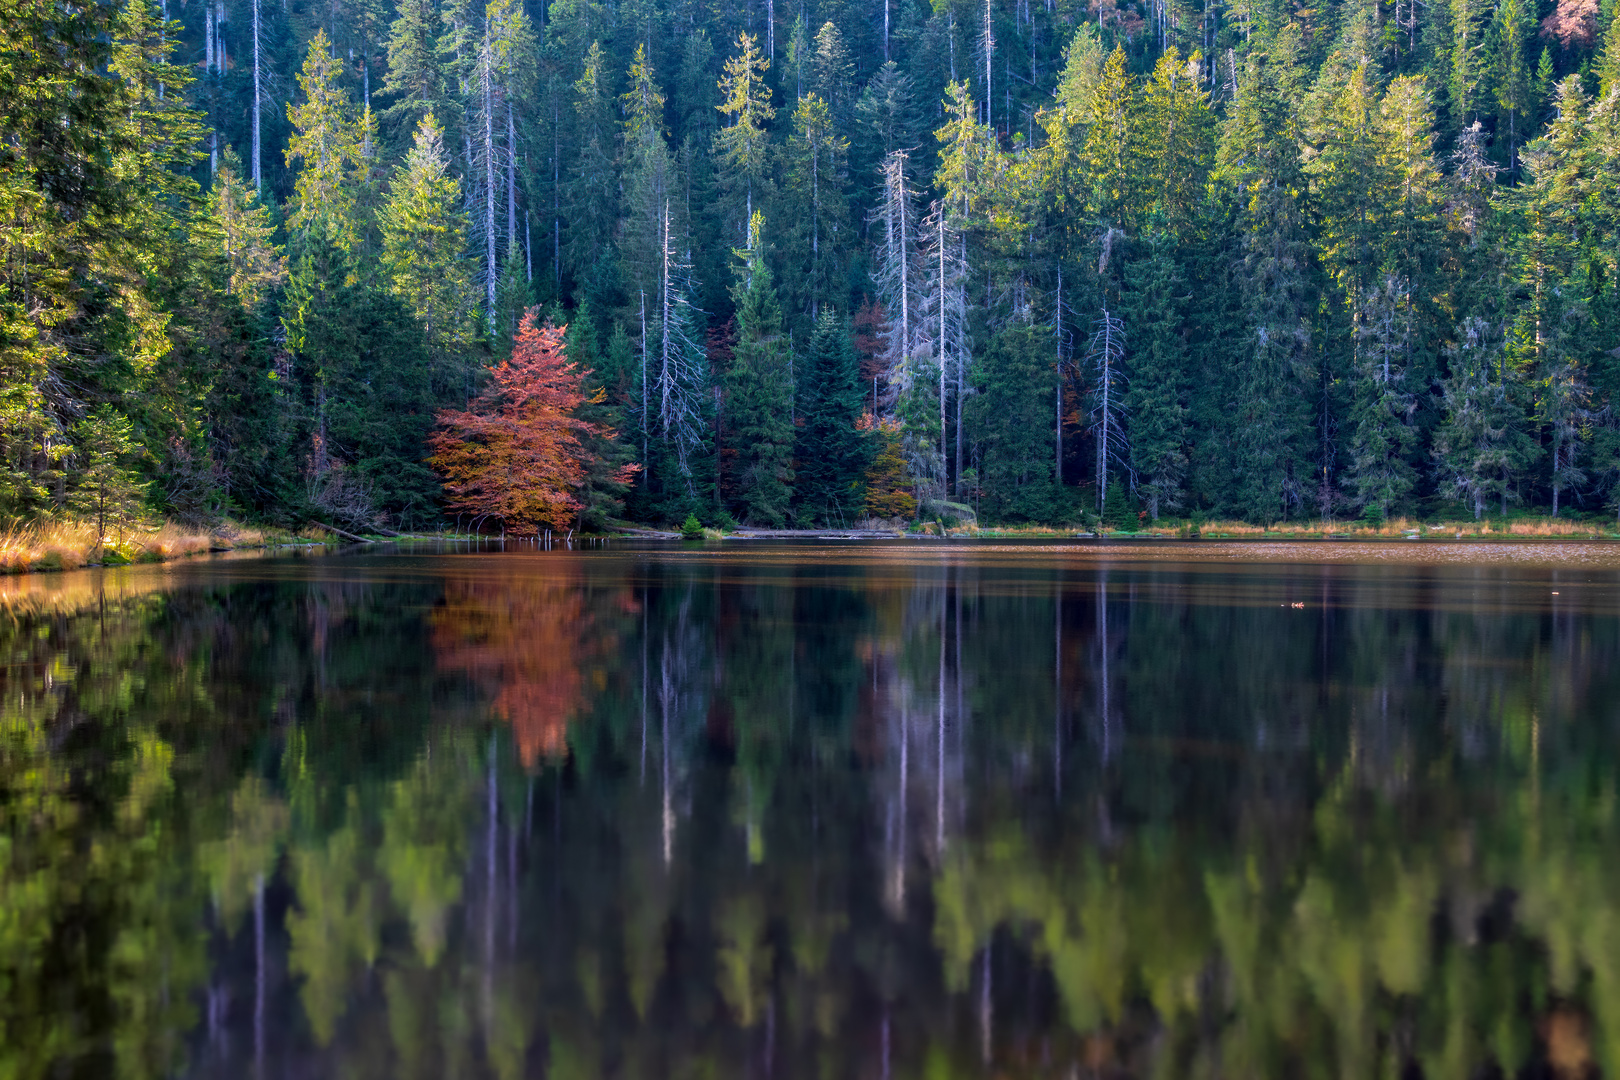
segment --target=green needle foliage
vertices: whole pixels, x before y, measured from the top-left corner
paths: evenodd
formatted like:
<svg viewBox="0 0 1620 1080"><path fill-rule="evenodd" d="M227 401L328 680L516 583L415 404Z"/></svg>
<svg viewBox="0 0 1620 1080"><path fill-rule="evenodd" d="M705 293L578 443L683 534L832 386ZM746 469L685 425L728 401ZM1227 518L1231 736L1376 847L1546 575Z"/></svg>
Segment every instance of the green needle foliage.
<svg viewBox="0 0 1620 1080"><path fill-rule="evenodd" d="M1191 515L1275 521L1484 513L1486 507L1587 514L1620 505L1620 28L1613 3L1512 0L1177 11L1065 6L886 5L883 20L844 4L758 13L562 0L537 21L511 0L366 0L309 13L272 4L183 8L139 0L80 6L48 0L0 0L0 515L25 519L64 512L77 483L74 425L105 406L130 421L149 510L197 519L232 511L287 524L342 517L362 525L429 525L444 505L420 440L440 410L467 408L532 304L592 328L581 359L601 372L603 424L623 434L596 459L640 466L628 492L592 480L592 522L619 513L663 524L724 513L761 524L829 523L918 498L931 516L970 491L987 521L1057 519L1121 486L1152 519ZM1107 433L1090 415L1103 373L1082 357L1104 311L1122 330Z"/></svg>

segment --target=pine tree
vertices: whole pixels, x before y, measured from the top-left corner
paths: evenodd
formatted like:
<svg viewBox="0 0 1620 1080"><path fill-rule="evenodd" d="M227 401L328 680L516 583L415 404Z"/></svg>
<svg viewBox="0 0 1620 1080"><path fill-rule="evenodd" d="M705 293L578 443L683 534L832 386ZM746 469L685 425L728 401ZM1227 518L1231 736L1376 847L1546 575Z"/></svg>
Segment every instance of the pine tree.
<svg viewBox="0 0 1620 1080"><path fill-rule="evenodd" d="M1132 82L1123 48L1117 47L1104 64L1101 77L1083 112L1086 133L1081 157L1085 174L1091 181L1087 208L1090 218L1105 224L1104 228L1121 226L1139 209L1140 203L1136 196L1135 154L1132 93Z"/></svg>
<svg viewBox="0 0 1620 1080"><path fill-rule="evenodd" d="M662 293L662 277L665 218L672 205L675 166L665 139L664 114L665 98L642 46L638 46L629 73L630 87L620 99L624 115L622 159L625 219L620 228L623 262L629 285L639 294L646 294L655 308Z"/></svg>
<svg viewBox="0 0 1620 1080"><path fill-rule="evenodd" d="M811 89L829 106L831 123L836 131L847 131L851 126L855 101L855 81L854 66L842 34L835 23L826 21L816 35L811 67L812 76Z"/></svg>
<svg viewBox="0 0 1620 1080"><path fill-rule="evenodd" d="M1535 6L1526 0L1499 0L1487 40L1497 104L1507 113L1508 123L1507 147L1511 164L1515 162L1520 141L1520 129L1524 116L1533 108L1533 82L1527 55L1528 41L1535 25Z"/></svg>
<svg viewBox="0 0 1620 1080"><path fill-rule="evenodd" d="M1280 34L1275 54L1267 64L1252 63L1228 119L1216 182L1235 192L1242 259L1234 274L1240 298L1241 343L1235 350L1232 392L1236 407L1223 417L1233 483L1229 505L1247 519L1271 522L1298 510L1312 492L1310 403L1320 394L1319 375L1312 362L1311 258L1300 202L1299 120L1288 96L1297 79L1285 38ZM1328 460L1321 460L1318 502L1325 517L1332 508L1333 481ZM1319 430L1325 444L1329 431Z"/></svg>
<svg viewBox="0 0 1620 1080"><path fill-rule="evenodd" d="M1167 227L1178 234L1190 227L1202 198L1214 151L1214 118L1209 106L1209 94L1203 87L1203 73L1199 55L1184 59L1173 46L1160 57L1150 78L1143 87L1135 126L1139 140L1135 148L1144 180L1144 190L1156 203L1156 209Z"/></svg>
<svg viewBox="0 0 1620 1080"><path fill-rule="evenodd" d="M1099 511L1111 476L1130 472L1131 451L1126 424L1129 380L1124 361L1126 330L1124 322L1104 305L1088 346L1086 359L1093 375L1088 427L1092 437L1095 451L1094 482Z"/></svg>
<svg viewBox="0 0 1620 1080"><path fill-rule="evenodd" d="M1484 45L1486 37L1484 0L1450 0L1450 15L1453 34L1447 87L1453 126L1459 130L1479 121L1480 90L1485 77Z"/></svg>
<svg viewBox="0 0 1620 1080"><path fill-rule="evenodd" d="M913 190L907 176L909 157L904 150L895 150L885 159L883 167L883 199L874 216L876 252L874 283L886 316L879 363L887 388L886 403L891 405L911 392L916 375L916 352L920 343L917 321L919 285L915 264L917 236Z"/></svg>
<svg viewBox="0 0 1620 1080"><path fill-rule="evenodd" d="M915 145L920 126L914 82L892 59L878 69L861 92L855 107L856 135L854 145L861 162L871 170L891 152Z"/></svg>
<svg viewBox="0 0 1620 1080"><path fill-rule="evenodd" d="M609 254L618 220L618 176L615 163L615 135L612 110L613 99L607 68L607 58L599 42L593 41L586 55L581 75L574 85L574 107L579 150L571 165L564 201L566 210L565 261L576 283L599 282L603 275L599 268L611 261ZM585 286L599 294L601 287Z"/></svg>
<svg viewBox="0 0 1620 1080"><path fill-rule="evenodd" d="M847 525L862 504L861 480L871 458L867 438L859 426L866 398L847 320L828 307L820 314L808 351L801 364L797 399L802 425L795 436L794 455L796 515L806 523Z"/></svg>
<svg viewBox="0 0 1620 1080"><path fill-rule="evenodd" d="M792 500L794 427L793 414L793 382L788 345L782 334L780 314L762 240L763 218L757 212L750 223L748 247L736 253L741 262L733 295L737 308L738 335L726 381L727 435L735 450L736 485L743 519L753 525L779 526L785 522Z"/></svg>

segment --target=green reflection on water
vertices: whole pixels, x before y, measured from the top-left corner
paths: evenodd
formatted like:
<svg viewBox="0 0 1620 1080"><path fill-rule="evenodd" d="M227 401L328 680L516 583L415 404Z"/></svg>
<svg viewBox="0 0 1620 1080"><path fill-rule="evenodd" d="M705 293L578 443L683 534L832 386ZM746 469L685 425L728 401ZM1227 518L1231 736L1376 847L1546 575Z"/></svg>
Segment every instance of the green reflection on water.
<svg viewBox="0 0 1620 1080"><path fill-rule="evenodd" d="M1259 566L1224 548L1194 564L1172 549L1053 550L763 547L749 550L454 552L206 564L67 576L0 595L0 1076L1340 1076L1478 1076L1485 1069L1620 1073L1620 892L1613 736L1620 576L1607 549L1580 547L1569 558L1320 558L1301 547Z"/></svg>

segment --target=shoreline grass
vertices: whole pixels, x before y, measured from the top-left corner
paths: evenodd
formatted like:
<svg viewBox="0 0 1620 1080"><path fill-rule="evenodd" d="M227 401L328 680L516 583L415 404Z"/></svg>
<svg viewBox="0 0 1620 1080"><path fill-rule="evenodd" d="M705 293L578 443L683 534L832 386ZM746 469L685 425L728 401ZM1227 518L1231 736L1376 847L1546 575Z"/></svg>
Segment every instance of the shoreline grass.
<svg viewBox="0 0 1620 1080"><path fill-rule="evenodd" d="M1230 520L1145 522L1135 529L1112 529L1105 527L1033 525L990 527L970 524L945 528L944 537L999 539L1040 539L1084 537L1130 539L1359 540L1455 539L1620 539L1620 528L1613 519L1585 521L1526 516L1463 521L1395 518L1376 525L1362 520L1284 523L1268 526ZM925 525L923 535L941 536L937 525Z"/></svg>
<svg viewBox="0 0 1620 1080"><path fill-rule="evenodd" d="M1267 526L1232 520L1142 522L1135 530L1037 524L985 526L969 523L941 528L938 522L923 522L901 533L901 537L944 539L1044 540L1081 538L1131 540L1409 540L1620 539L1620 527L1609 519L1586 521L1529 516L1462 521L1397 518L1376 525L1361 520L1289 523ZM200 554L290 546L326 545L345 542L318 525L307 525L291 532L245 525L227 520L207 530L169 522L127 535L122 543L99 541L92 523L73 519L0 526L0 576L168 561ZM378 538L381 543L395 540L488 541L492 537L451 533ZM730 539L720 529L704 529L706 540ZM610 531L604 537L624 536Z"/></svg>
<svg viewBox="0 0 1620 1080"><path fill-rule="evenodd" d="M211 529L194 529L171 522L127 534L121 542L99 536L93 522L65 519L0 526L0 575L70 570L88 567L161 562L202 553L269 547L289 539L287 535L226 520Z"/></svg>

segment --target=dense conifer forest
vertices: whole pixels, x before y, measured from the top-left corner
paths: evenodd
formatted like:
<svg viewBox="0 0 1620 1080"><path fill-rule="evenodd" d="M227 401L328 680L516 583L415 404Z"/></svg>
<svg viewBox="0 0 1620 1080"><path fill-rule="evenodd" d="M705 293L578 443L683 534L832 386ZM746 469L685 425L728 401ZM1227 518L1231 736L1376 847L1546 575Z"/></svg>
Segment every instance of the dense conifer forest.
<svg viewBox="0 0 1620 1080"><path fill-rule="evenodd" d="M205 0L0 0L0 519L95 512L133 502L186 522L237 513L267 521L420 528L450 516L514 526L600 527L615 519L807 526L975 513L987 522L1221 516L1255 521L1620 511L1620 28L1616 0L1089 0ZM479 485L479 467L550 484L516 511Z"/></svg>

